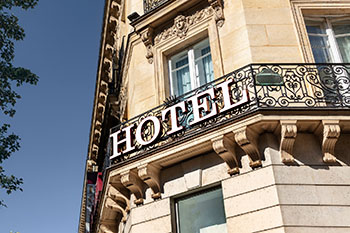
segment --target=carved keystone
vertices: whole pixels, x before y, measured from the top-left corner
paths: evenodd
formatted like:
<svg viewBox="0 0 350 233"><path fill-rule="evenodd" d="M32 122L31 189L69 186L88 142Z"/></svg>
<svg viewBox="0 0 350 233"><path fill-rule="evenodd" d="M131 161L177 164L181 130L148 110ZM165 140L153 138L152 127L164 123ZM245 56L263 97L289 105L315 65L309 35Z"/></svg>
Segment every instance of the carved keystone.
<svg viewBox="0 0 350 233"><path fill-rule="evenodd" d="M110 185L108 189L108 196L114 200L114 201L118 202L118 201L124 204L125 206L125 211L128 212L130 211L130 203L129 199L125 196L119 191L117 189Z"/></svg>
<svg viewBox="0 0 350 233"><path fill-rule="evenodd" d="M160 167L153 165L149 164L145 164L138 167L138 174L141 179L151 188L153 192L152 197L153 199L157 199L161 197L160 180Z"/></svg>
<svg viewBox="0 0 350 233"><path fill-rule="evenodd" d="M106 198L105 206L106 208L111 209L122 214L123 218L122 219L123 222L126 222L127 218L127 212L115 201L111 198L109 197Z"/></svg>
<svg viewBox="0 0 350 233"><path fill-rule="evenodd" d="M293 148L295 140L297 135L297 131L296 120L287 120L285 121L280 121L281 127L281 141L280 145L281 161L286 164L290 163L289 164L294 162L293 152Z"/></svg>
<svg viewBox="0 0 350 233"><path fill-rule="evenodd" d="M335 153L334 152L336 143L340 135L341 129L339 125L339 121L333 120L324 120L322 121L323 127L323 138L322 143L323 157L323 161L326 163L335 163L336 161Z"/></svg>
<svg viewBox="0 0 350 233"><path fill-rule="evenodd" d="M234 147L235 147L234 141L227 137L227 136L222 135L218 137L211 140L214 151L225 161L228 167L228 169L227 173L230 175L238 174L239 172L238 162L235 151Z"/></svg>
<svg viewBox="0 0 350 233"><path fill-rule="evenodd" d="M262 164L259 151L257 146L257 142L258 134L251 129L246 126L234 131L235 137L235 139L237 143L245 152L248 156L250 160L250 161L249 165L253 168L260 167Z"/></svg>
<svg viewBox="0 0 350 233"><path fill-rule="evenodd" d="M142 31L141 33L141 37L142 41L144 44L147 50L146 57L147 58L149 63L152 64L153 62L153 50L152 52L153 45L153 41L152 43L153 37L153 28L149 27Z"/></svg>
<svg viewBox="0 0 350 233"><path fill-rule="evenodd" d="M136 199L134 202L137 206L138 205L143 203L143 184L141 180L134 171L128 171L121 174L121 181L123 185L127 188L135 195Z"/></svg>

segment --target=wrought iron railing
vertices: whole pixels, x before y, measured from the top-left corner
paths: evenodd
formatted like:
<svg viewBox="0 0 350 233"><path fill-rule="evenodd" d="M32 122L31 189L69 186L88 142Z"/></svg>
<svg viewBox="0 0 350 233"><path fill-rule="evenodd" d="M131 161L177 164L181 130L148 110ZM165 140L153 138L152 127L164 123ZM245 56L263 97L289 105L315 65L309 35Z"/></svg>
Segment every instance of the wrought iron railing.
<svg viewBox="0 0 350 233"><path fill-rule="evenodd" d="M144 0L144 13L145 13L149 12L158 7L164 3L172 0Z"/></svg>
<svg viewBox="0 0 350 233"><path fill-rule="evenodd" d="M138 125L144 118L151 116L155 116L162 122L160 135L154 143L146 146L142 146L135 141L136 152L132 156L140 156L161 147L168 147L179 141L192 137L193 135L200 134L210 131L221 125L227 124L254 111L265 109L280 110L291 110L295 109L302 110L325 109L343 109L350 110L350 64L251 64L204 85L181 96L169 98L165 103L125 122L111 129L111 134L132 124ZM247 92L248 101L230 110L219 114L207 120L197 124L192 125L188 124L193 120L193 111L191 103L186 101L190 97L214 87L215 93L215 98L205 97L210 99L211 104L215 104L218 108L218 112L224 107L223 92L217 86L229 80L232 80L229 90L232 103L239 102ZM185 100L187 112L180 112L178 119L180 125L185 126L183 130L169 136L167 133L171 127L170 120L161 121L162 117L161 113L163 109ZM150 138L154 130L152 124L146 124L142 132L143 138ZM122 161L129 158L129 154L124 154L116 158L115 162ZM133 129L134 133L137 129ZM204 115L208 113L203 112Z"/></svg>

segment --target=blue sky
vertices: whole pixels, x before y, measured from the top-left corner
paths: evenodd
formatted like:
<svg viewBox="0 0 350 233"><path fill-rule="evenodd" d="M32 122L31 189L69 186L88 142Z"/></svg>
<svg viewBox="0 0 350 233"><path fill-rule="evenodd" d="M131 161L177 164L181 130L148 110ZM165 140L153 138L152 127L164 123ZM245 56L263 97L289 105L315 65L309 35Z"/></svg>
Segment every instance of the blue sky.
<svg viewBox="0 0 350 233"><path fill-rule="evenodd" d="M24 179L23 192L16 192L8 196L0 191L0 198L5 200L9 208L0 208L0 233L7 233L11 231L23 233L64 233L77 232L84 170L84 163L86 159L93 100L100 37L102 22L104 0L40 0L38 5L35 9L19 13L20 23L25 28L26 36L24 41L16 44L16 64L30 69L41 78L37 86L26 86L18 90L23 97L16 106L17 112L13 120L0 119L0 123L5 120L12 124L12 130L21 137L21 149L3 164L7 174L13 174Z"/></svg>

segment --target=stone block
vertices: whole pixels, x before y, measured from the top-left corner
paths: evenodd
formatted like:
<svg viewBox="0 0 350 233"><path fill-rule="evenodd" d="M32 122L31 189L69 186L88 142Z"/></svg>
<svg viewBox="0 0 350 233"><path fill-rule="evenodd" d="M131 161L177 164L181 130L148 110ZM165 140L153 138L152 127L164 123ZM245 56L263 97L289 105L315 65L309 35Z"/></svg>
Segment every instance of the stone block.
<svg viewBox="0 0 350 233"><path fill-rule="evenodd" d="M270 207L277 205L279 202L276 187L274 186L270 186L265 188L253 191L229 198L225 199L224 202L226 213L226 218L239 215L246 214L250 212L257 211Z"/></svg>
<svg viewBox="0 0 350 233"><path fill-rule="evenodd" d="M140 223L140 224L133 225L130 233L170 233L172 229L171 228L171 219L170 215L168 216L167 216L150 221Z"/></svg>
<svg viewBox="0 0 350 233"><path fill-rule="evenodd" d="M227 225L228 233L234 233L238 232L241 233L245 233L258 232L273 228L279 227L283 225L280 209L277 205L276 207L269 208L258 211L253 212L230 218L227 219Z"/></svg>
<svg viewBox="0 0 350 233"><path fill-rule="evenodd" d="M226 180L222 181L223 195L224 198L227 198L252 191L258 189L274 184L274 177L272 167L265 167L232 177Z"/></svg>
<svg viewBox="0 0 350 233"><path fill-rule="evenodd" d="M154 219L162 217L168 215L170 215L170 198L167 198L163 199L157 200L147 204L134 208L131 212L133 224L137 224L141 222L150 221Z"/></svg>

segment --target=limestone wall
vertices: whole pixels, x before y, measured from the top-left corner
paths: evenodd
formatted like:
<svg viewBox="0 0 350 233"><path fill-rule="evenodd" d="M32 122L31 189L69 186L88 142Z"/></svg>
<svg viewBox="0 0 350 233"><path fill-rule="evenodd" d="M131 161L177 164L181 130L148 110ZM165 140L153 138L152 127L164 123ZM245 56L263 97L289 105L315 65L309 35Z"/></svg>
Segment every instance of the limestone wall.
<svg viewBox="0 0 350 233"><path fill-rule="evenodd" d="M350 178L350 149L343 150L346 141L350 135L346 134L337 146L337 151L341 150L344 156L339 157L338 164L328 165L322 161L322 154L319 141L313 134L305 133L298 135L294 148L295 164L288 166L281 163L278 138L273 134L264 132L259 138L259 150L265 157L262 167L254 170L249 167L249 158L243 151L237 150L241 163L240 174L230 177L226 172L226 165L216 153L212 152L179 163L161 170L162 199L154 201L151 197L152 190L147 189L144 205L139 206L133 205L126 223L120 225L119 232L143 233L148 232L176 232L174 226L174 198L218 185L222 188L228 233L241 232L328 232L348 232L350 228Z"/></svg>

